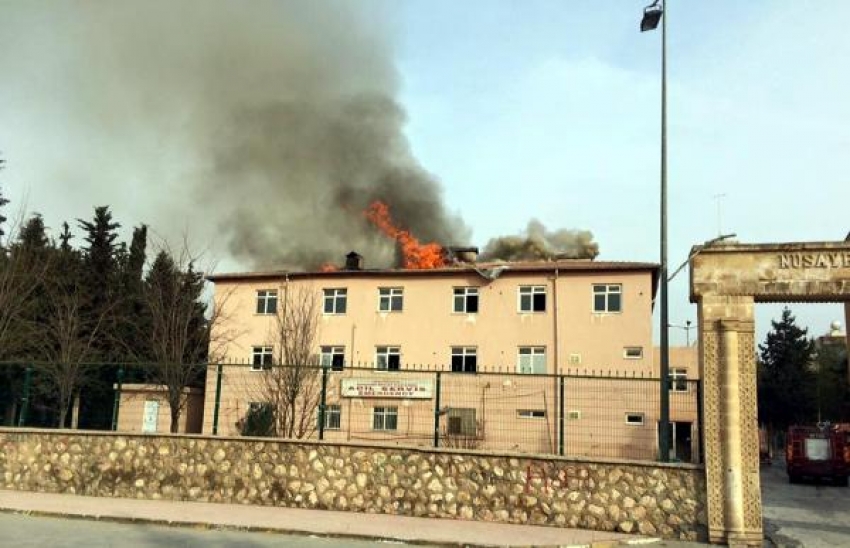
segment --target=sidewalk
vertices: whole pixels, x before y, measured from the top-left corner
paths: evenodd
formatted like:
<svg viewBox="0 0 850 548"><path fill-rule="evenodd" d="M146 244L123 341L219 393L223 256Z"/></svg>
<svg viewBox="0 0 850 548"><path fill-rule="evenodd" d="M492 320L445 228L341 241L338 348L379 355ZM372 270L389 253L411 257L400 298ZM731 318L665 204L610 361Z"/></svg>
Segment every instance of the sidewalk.
<svg viewBox="0 0 850 548"><path fill-rule="evenodd" d="M537 547L566 546L604 547L657 542L657 539L617 533L525 525L515 525L445 519L417 518L391 515L195 502L110 498L0 490L0 511L39 515L164 525L235 529L247 531L280 532L334 537L400 541L421 544L480 547L533 546Z"/></svg>

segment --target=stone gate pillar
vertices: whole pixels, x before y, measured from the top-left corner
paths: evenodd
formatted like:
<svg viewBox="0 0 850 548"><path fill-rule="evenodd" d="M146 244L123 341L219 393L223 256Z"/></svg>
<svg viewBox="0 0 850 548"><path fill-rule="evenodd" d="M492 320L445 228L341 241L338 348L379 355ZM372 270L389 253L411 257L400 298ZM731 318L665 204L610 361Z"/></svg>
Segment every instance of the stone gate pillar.
<svg viewBox="0 0 850 548"><path fill-rule="evenodd" d="M726 542L731 546L761 546L763 537L759 469L755 346L754 339L753 298L749 296L703 296L699 301L700 350L701 374L704 384L704 451L706 462L708 529L710 542Z"/></svg>

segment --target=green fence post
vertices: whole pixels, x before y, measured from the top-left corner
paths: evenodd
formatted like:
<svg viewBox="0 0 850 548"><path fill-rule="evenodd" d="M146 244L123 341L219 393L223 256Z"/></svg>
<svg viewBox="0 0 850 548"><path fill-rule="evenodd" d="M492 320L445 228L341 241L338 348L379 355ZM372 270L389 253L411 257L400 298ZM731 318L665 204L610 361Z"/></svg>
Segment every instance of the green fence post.
<svg viewBox="0 0 850 548"><path fill-rule="evenodd" d="M564 401L565 393L565 378L562 374L559 378L559 415L558 419L559 423L559 455L563 457L565 449L565 399Z"/></svg>
<svg viewBox="0 0 850 548"><path fill-rule="evenodd" d="M321 392L319 408L319 439L320 441L324 439L325 422L326 404L327 382L328 368L329 364L323 362L322 367L322 373Z"/></svg>
<svg viewBox="0 0 850 548"><path fill-rule="evenodd" d="M117 373L117 384L114 398L112 422L112 431L117 431L118 419L123 378L124 374L124 366L120 364Z"/></svg>
<svg viewBox="0 0 850 548"><path fill-rule="evenodd" d="M441 410L441 373L437 371L436 375L434 421L434 433L433 444L435 448L439 446L439 434Z"/></svg>
<svg viewBox="0 0 850 548"><path fill-rule="evenodd" d="M31 387L33 366L28 364L25 371L25 375L23 393L21 400L21 407L18 424L19 428L25 426L27 419Z"/></svg>
<svg viewBox="0 0 850 548"><path fill-rule="evenodd" d="M219 417L220 407L221 389L222 381L223 367L220 362L217 366L217 371L216 388L214 410L212 434L217 436L218 432Z"/></svg>

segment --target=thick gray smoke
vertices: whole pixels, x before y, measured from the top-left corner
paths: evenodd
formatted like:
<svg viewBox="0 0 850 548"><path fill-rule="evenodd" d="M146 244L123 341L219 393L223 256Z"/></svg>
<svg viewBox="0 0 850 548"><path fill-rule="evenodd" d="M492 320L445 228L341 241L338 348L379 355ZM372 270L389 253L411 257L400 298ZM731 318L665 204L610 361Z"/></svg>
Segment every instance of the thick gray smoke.
<svg viewBox="0 0 850 548"><path fill-rule="evenodd" d="M538 220L532 218L523 234L516 236L507 236L491 239L486 245L482 254L482 260L503 260L507 261L526 260L548 260L558 258L585 259L594 259L599 253L599 246L593 239L592 233L588 231L559 229L551 232Z"/></svg>
<svg viewBox="0 0 850 548"><path fill-rule="evenodd" d="M395 99L398 85L384 4L369 2L162 0L125 0L65 2L30 0L4 5L0 27L1 66L25 71L34 78L29 94L52 88L52 103L40 98L47 111L55 113L72 137L67 145L76 151L63 161L60 180L89 196L92 206L124 200L139 218L172 239L185 230L194 242L209 242L214 252L231 254L240 264L256 268L314 267L327 260L338 263L353 248L367 256L367 266L387 265L394 260L394 245L369 226L361 212L376 198L388 204L394 219L422 240L465 244L469 233L462 221L444 208L439 184L414 160L403 132L406 115ZM17 78L24 96L28 93L21 74L5 71L4 80Z"/></svg>

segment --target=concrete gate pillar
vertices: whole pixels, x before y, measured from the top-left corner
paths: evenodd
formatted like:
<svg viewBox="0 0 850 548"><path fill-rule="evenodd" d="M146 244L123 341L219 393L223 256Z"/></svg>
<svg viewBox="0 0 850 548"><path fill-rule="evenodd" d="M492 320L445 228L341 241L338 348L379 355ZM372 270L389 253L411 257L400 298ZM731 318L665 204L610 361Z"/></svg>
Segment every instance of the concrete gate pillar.
<svg viewBox="0 0 850 548"><path fill-rule="evenodd" d="M707 508L709 538L711 542L726 542L731 546L761 546L763 537L761 495L760 491L755 342L753 310L754 301L752 296L725 296L703 295L699 301L699 318L701 347L701 374L704 384L704 449L706 461Z"/></svg>

